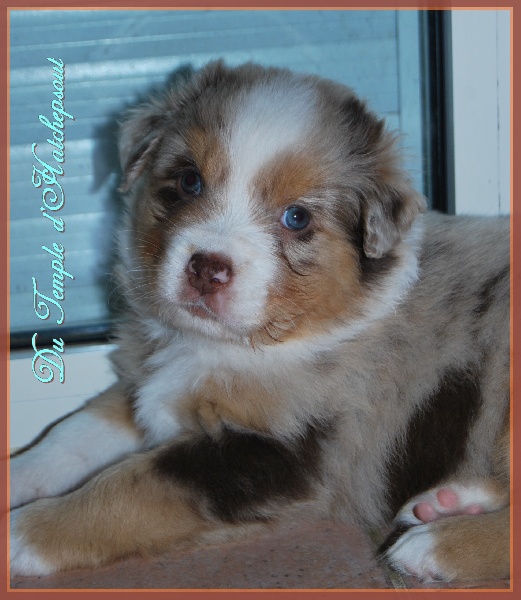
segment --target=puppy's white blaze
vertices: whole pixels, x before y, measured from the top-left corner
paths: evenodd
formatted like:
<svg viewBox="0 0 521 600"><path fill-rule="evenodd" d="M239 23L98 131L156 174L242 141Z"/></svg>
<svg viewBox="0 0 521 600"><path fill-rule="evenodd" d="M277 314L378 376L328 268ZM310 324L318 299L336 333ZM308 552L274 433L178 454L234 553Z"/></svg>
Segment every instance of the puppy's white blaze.
<svg viewBox="0 0 521 600"><path fill-rule="evenodd" d="M228 133L227 147L232 168L227 195L228 202L242 204L251 192L250 187L252 181L262 167L286 150L298 148L300 144L312 130L316 119L316 93L305 84L293 81L289 82L284 79L278 79L272 82L257 85L241 100Z"/></svg>
<svg viewBox="0 0 521 600"><path fill-rule="evenodd" d="M208 334L219 335L233 334L242 338L261 325L270 288L277 282L277 264L275 253L275 241L256 216L256 206L259 200L255 195L252 184L260 169L285 150L297 146L311 130L316 107L315 93L303 84L290 88L285 78L270 83L258 84L246 94L238 97L229 128L223 134L222 142L231 168L228 178L216 199L212 215L205 221L188 226L182 231L177 230L170 243L161 272L161 295L167 301L175 303L180 300L180 293L186 282L186 266L194 253L216 253L228 257L232 263L233 277L226 290L215 297L214 305L219 309L219 322L188 315L193 325Z"/></svg>
<svg viewBox="0 0 521 600"><path fill-rule="evenodd" d="M252 197L252 182L264 166L286 151L299 148L313 129L316 118L316 92L303 84L294 84L289 86L287 80L282 79L266 84L258 84L240 101L225 137L225 145L231 170L225 191L226 219L240 218L249 204L253 210L258 199Z"/></svg>

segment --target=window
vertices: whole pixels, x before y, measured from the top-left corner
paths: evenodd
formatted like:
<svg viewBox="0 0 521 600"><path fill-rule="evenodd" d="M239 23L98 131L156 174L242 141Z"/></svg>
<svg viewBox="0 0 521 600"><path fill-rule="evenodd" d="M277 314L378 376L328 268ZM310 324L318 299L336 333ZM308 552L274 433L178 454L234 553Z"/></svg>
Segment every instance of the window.
<svg viewBox="0 0 521 600"><path fill-rule="evenodd" d="M115 121L126 107L145 95L146 90L163 83L171 72L189 64L197 68L212 59L223 57L231 65L251 60L312 73L342 81L367 98L372 108L386 118L391 128L402 130L407 164L420 190L423 186L420 20L417 11L292 11L177 11L12 11L11 16L11 324L14 347L31 347L32 334L37 331L40 344L55 336L56 318L38 319L32 306L35 290L48 296L52 290L50 267L54 242L63 246L65 320L59 329L64 341L98 339L106 333L109 320L110 278L114 226L118 210L117 193L118 167L115 146ZM65 117L65 157L62 181L65 200L62 210L51 212L42 203L42 187L36 188L32 181L32 165L39 166L32 149L41 160L50 157L49 130L38 117L50 118L54 66L49 57L64 63L65 87L64 110L75 118ZM63 219L65 230L57 234L51 216Z"/></svg>

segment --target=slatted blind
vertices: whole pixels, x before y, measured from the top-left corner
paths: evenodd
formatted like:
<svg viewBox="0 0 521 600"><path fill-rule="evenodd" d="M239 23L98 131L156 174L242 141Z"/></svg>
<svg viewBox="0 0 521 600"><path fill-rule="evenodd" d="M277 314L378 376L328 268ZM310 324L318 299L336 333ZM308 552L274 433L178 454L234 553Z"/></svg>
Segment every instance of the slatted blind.
<svg viewBox="0 0 521 600"><path fill-rule="evenodd" d="M64 247L64 269L75 278L64 277L64 320L62 331L102 331L109 320L110 276L114 226L118 211L116 188L118 176L114 126L123 109L185 64L198 68L211 59L222 57L231 65L251 60L333 78L352 87L369 100L373 109L387 118L391 127L403 131L407 162L419 189L422 184L422 142L418 13L414 11L301 10L241 10L140 10L132 11L100 10L42 11L12 10L10 14L10 112L11 324L13 334L29 343L33 332L54 334L58 308L44 321L35 316L33 278L39 292L52 298L52 254L42 249L42 245L53 251L53 243ZM36 154L50 162L49 129L40 122L39 114L52 121L53 66L48 57L64 62L64 110L75 118L65 120L65 160L60 181L65 194L64 207L54 214L65 222L65 231L57 232L42 211L42 190L32 184L33 165L39 166L32 153L32 144L37 143Z"/></svg>

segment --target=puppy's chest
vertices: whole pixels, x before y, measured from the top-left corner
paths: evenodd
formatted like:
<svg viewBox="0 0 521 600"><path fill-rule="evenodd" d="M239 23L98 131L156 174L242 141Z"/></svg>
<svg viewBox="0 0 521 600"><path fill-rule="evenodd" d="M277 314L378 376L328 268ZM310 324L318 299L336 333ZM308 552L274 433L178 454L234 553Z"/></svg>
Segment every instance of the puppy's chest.
<svg viewBox="0 0 521 600"><path fill-rule="evenodd" d="M205 353L196 348L180 348L166 349L148 360L147 373L138 384L134 409L135 420L146 435L149 444L153 446L172 439L184 431L203 431L215 436L225 426L243 429L251 429L267 433L281 427L292 427L292 422L298 418L292 398L299 392L295 385L288 387L286 377L266 369L265 365L257 364L255 356L240 360L235 356L227 357L225 353L214 353L207 348Z"/></svg>

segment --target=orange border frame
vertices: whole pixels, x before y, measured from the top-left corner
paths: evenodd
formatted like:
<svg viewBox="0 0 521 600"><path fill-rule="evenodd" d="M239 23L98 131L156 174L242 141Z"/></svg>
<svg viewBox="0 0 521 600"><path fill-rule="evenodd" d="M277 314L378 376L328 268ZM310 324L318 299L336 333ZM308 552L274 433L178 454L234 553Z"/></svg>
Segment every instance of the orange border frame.
<svg viewBox="0 0 521 600"><path fill-rule="evenodd" d="M155 0L153 6L145 6L138 0L112 0L110 6L104 6L103 0L27 0L20 6L14 6L16 0L12 0L0 6L0 31L5 32L5 43L0 45L0 75L5 93L0 96L0 114L4 124L5 144L0 144L0 164L2 179L5 183L5 200L0 202L0 281L4 284L0 293L0 379L3 374L4 386L0 386L0 398L6 410L0 410L0 439L6 440L6 455L9 448L9 337L8 333L9 313L9 162L9 12L13 10L34 9L88 9L107 10L127 8L148 10L161 8L194 9L212 8L221 9L316 9L468 9L510 9L511 19L511 257L511 349L511 418L512 442L519 427L513 410L515 397L514 390L519 389L521 374L520 356L518 351L521 311L514 310L513 298L517 296L520 283L521 246L519 242L517 204L513 199L515 190L514 170L516 163L514 152L515 143L519 138L519 123L515 121L513 110L517 87L515 61L515 32L520 32L520 13L514 9L513 3L489 2L482 0L461 0L455 3L445 0L401 1L381 0L367 7L355 0L329 0L325 6L318 6L311 0L286 0L282 6L274 0L267 0L249 3L245 0L228 0L225 5L218 0L190 3L179 0ZM266 596L283 598L287 600L305 599L314 600L356 594L366 599L386 593L414 595L426 593L439 594L467 592L485 594L489 597L498 598L504 594L516 592L520 574L520 566L511 560L511 589L497 590L459 589L433 590L233 590L66 590L26 590L10 589L7 569L8 549L6 518L0 519L0 599L14 593L21 600L35 597L49 600L57 594L80 594L85 592L112 598L128 593L146 595L153 593L169 593L177 598L193 600L215 594L233 594L245 599L258 600ZM5 515L8 505L7 460L0 460L0 515ZM521 462L512 444L512 498L521 497L519 490ZM512 526L512 559L520 544L520 528Z"/></svg>

